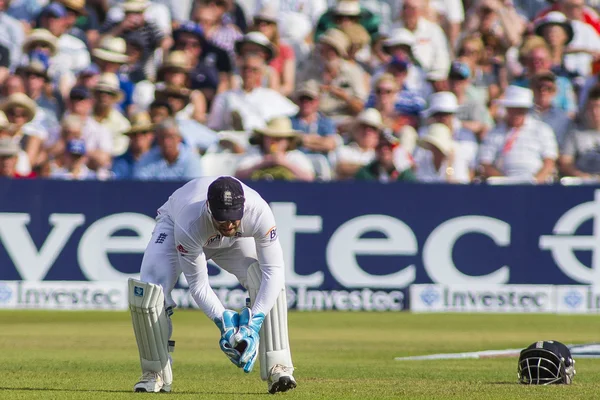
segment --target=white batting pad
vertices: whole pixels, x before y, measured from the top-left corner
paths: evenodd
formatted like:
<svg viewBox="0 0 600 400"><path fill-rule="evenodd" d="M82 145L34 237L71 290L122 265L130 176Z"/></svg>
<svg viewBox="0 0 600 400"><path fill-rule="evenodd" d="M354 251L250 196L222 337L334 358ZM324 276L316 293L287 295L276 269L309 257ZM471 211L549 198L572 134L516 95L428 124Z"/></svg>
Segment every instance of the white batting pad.
<svg viewBox="0 0 600 400"><path fill-rule="evenodd" d="M136 280L130 278L128 282L129 290L129 305L135 335L139 350L142 372L150 371L160 373L165 384L171 385L172 379L171 363L168 356L169 344L169 322L165 305L164 293L161 286Z"/></svg>
<svg viewBox="0 0 600 400"><path fill-rule="evenodd" d="M293 369L288 334L287 311L287 302L285 289L282 289L272 309L266 316L260 331L259 356L261 376L261 380L267 380L269 372L274 365L279 364ZM252 303L253 303L259 291L262 274L258 263L254 263L249 267L247 275L248 289Z"/></svg>

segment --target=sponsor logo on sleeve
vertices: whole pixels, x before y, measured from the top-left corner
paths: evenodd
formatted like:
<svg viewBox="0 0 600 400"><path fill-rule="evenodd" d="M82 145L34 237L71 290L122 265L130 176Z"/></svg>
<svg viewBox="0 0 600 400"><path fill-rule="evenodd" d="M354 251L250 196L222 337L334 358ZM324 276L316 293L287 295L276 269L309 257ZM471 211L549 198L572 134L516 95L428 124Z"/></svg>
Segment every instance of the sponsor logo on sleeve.
<svg viewBox="0 0 600 400"><path fill-rule="evenodd" d="M180 243L177 247L177 251L183 254L187 254L189 253L188 250L186 250Z"/></svg>
<svg viewBox="0 0 600 400"><path fill-rule="evenodd" d="M277 239L277 230L276 226L273 226L267 233L265 236L269 238L270 241L273 241Z"/></svg>

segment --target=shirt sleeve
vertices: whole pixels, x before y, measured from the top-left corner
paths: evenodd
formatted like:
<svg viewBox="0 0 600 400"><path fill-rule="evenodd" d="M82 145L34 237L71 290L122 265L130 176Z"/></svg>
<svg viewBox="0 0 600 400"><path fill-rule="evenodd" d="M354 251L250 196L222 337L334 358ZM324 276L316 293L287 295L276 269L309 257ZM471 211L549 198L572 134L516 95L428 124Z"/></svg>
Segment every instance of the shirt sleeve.
<svg viewBox="0 0 600 400"><path fill-rule="evenodd" d="M547 125L542 123L539 131L540 137L542 144L541 155L543 159L551 159L555 160L558 156L558 147L556 137L552 129Z"/></svg>
<svg viewBox="0 0 600 400"><path fill-rule="evenodd" d="M202 163L200 157L192 150L189 151L193 153L190 155L189 161L186 167L185 178L188 179L192 179L197 178L203 176Z"/></svg>
<svg viewBox="0 0 600 400"><path fill-rule="evenodd" d="M576 131L572 130L571 131L567 133L566 137L562 146L559 152L563 155L575 157L577 153L576 138Z"/></svg>
<svg viewBox="0 0 600 400"><path fill-rule="evenodd" d="M216 96L211 107L211 111L208 117L207 125L210 129L217 130L221 130L225 128L226 97L225 99L226 93L221 93Z"/></svg>
<svg viewBox="0 0 600 400"><path fill-rule="evenodd" d="M274 215L266 202L261 198L258 207L253 235L255 240L257 254L262 276L261 284L252 309L253 314L262 313L267 314L273 306L285 284L284 279L284 262L282 249L278 238Z"/></svg>
<svg viewBox="0 0 600 400"><path fill-rule="evenodd" d="M179 224L175 223L174 235L176 248L181 269L185 276L188 283L191 296L203 312L212 320L222 316L225 309L215 292L210 287L206 257L200 244Z"/></svg>
<svg viewBox="0 0 600 400"><path fill-rule="evenodd" d="M494 164L498 151L498 145L497 145L499 134L497 133L491 133L485 136L484 141L480 147L479 154L479 162L483 164Z"/></svg>

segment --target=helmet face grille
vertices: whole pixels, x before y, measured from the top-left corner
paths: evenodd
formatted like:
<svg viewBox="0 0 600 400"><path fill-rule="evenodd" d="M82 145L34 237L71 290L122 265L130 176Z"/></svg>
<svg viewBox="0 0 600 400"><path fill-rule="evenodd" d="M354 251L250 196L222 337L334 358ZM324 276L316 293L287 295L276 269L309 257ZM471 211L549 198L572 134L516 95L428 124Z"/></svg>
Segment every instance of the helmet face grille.
<svg viewBox="0 0 600 400"><path fill-rule="evenodd" d="M556 383L563 383L563 366L561 362L557 364L551 359L536 356L520 359L518 373L520 382L524 384L544 385Z"/></svg>

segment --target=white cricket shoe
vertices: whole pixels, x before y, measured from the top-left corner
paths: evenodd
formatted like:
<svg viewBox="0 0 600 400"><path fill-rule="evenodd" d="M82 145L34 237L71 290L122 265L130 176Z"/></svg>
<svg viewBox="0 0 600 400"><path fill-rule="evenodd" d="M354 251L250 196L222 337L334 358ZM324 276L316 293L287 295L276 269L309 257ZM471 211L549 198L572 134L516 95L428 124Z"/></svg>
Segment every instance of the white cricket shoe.
<svg viewBox="0 0 600 400"><path fill-rule="evenodd" d="M292 374L293 372L293 368L288 367L278 364L274 365L269 372L268 381L268 389L269 393L274 394L280 392L285 392L295 388L297 384Z"/></svg>
<svg viewBox="0 0 600 400"><path fill-rule="evenodd" d="M160 373L148 371L144 372L139 382L134 385L134 392L146 392L150 393L167 392L171 392L171 385L165 384L162 378Z"/></svg>

